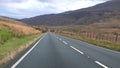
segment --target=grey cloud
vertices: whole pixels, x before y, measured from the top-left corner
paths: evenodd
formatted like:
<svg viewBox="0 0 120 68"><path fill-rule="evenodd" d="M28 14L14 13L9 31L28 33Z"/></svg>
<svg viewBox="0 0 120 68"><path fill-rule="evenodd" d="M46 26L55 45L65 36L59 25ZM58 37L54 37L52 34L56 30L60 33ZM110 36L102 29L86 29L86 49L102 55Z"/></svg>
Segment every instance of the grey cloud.
<svg viewBox="0 0 120 68"><path fill-rule="evenodd" d="M25 0L0 0L0 3L4 3L15 2L23 2Z"/></svg>
<svg viewBox="0 0 120 68"><path fill-rule="evenodd" d="M80 2L87 1L99 1L97 0L0 0L0 7L1 7L0 9L3 8L5 9L0 10L0 15L9 16L18 18L33 17L31 16L41 15L45 14L58 13L71 10L79 9L85 7L86 7L86 5L87 5L90 6L92 5L91 4L93 4L96 4L94 3L89 2L91 3L90 5L86 4L86 2L85 3L85 6L84 4L82 5L80 5ZM104 0L102 0L102 1L106 1ZM99 0L100 2L101 0ZM31 5L32 3L32 7ZM23 3L20 3L21 2Z"/></svg>
<svg viewBox="0 0 120 68"><path fill-rule="evenodd" d="M53 0L39 0L37 1L44 2L51 2Z"/></svg>

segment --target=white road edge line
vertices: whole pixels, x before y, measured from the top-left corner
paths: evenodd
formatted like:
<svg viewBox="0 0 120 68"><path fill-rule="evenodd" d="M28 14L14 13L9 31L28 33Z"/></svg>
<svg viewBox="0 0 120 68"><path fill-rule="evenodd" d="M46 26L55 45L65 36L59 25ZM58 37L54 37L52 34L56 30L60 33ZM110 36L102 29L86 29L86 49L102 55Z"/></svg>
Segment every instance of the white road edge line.
<svg viewBox="0 0 120 68"><path fill-rule="evenodd" d="M78 52L82 54L85 54L76 48L72 46L69 46Z"/></svg>
<svg viewBox="0 0 120 68"><path fill-rule="evenodd" d="M63 41L64 44L69 44L67 42Z"/></svg>
<svg viewBox="0 0 120 68"><path fill-rule="evenodd" d="M107 66L103 64L98 61L95 61L95 63L96 63L103 67L104 68L109 68Z"/></svg>
<svg viewBox="0 0 120 68"><path fill-rule="evenodd" d="M32 51L41 40L46 36L44 35L45 36L41 38L33 47L20 58L16 63L11 66L11 68L15 68L27 55Z"/></svg>

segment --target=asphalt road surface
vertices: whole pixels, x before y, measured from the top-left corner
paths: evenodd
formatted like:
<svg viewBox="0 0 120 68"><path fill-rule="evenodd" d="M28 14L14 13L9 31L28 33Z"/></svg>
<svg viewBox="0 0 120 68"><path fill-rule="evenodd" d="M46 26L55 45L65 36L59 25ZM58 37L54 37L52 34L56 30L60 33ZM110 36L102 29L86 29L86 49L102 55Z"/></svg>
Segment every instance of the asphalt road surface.
<svg viewBox="0 0 120 68"><path fill-rule="evenodd" d="M15 62L14 63L11 67L12 68L120 68L120 52L118 52L107 49L90 44L88 44L88 43L73 39L58 35L52 33L48 33L43 37L28 51L19 59Z"/></svg>

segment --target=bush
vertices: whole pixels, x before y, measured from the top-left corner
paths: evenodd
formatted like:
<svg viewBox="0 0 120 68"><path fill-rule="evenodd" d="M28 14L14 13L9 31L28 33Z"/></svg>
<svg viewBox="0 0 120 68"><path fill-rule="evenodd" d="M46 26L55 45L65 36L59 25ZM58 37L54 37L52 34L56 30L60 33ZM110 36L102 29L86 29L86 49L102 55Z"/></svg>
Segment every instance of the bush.
<svg viewBox="0 0 120 68"><path fill-rule="evenodd" d="M4 29L0 31L0 43L2 43L8 40L12 37L12 33L8 30Z"/></svg>
<svg viewBox="0 0 120 68"><path fill-rule="evenodd" d="M19 38L25 36L19 32L15 31L10 31L12 32L12 36L15 37Z"/></svg>
<svg viewBox="0 0 120 68"><path fill-rule="evenodd" d="M0 25L0 44L2 44L8 40L12 38L19 38L24 36L20 33L16 31L11 30L8 28Z"/></svg>

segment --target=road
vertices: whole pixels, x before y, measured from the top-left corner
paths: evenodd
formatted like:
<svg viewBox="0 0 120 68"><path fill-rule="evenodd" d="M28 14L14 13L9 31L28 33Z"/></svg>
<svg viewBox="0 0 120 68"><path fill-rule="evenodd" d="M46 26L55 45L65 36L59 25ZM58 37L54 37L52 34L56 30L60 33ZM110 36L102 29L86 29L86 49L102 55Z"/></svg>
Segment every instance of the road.
<svg viewBox="0 0 120 68"><path fill-rule="evenodd" d="M107 49L90 44L77 40L62 36L51 33L48 33L43 37L28 51L16 62L15 61L11 68L120 68L120 52L118 52Z"/></svg>

